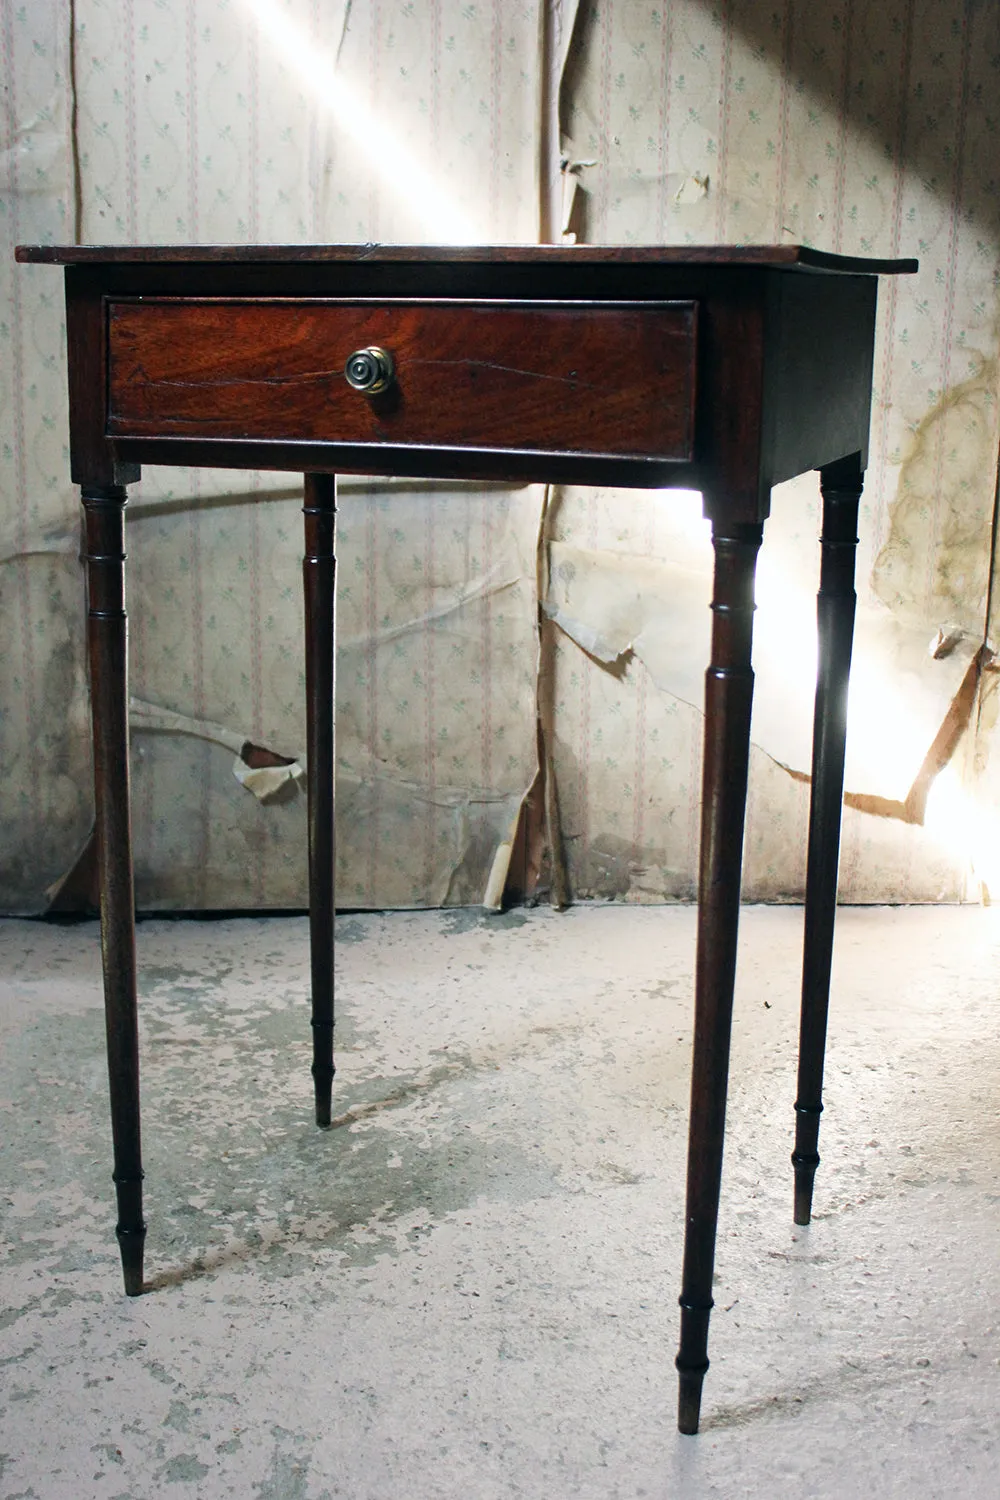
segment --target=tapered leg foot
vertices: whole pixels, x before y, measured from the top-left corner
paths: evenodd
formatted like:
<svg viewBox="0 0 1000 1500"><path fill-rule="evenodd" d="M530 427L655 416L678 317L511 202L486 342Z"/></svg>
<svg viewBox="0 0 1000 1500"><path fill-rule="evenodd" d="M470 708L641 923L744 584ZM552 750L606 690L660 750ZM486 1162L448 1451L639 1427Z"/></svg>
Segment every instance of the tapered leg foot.
<svg viewBox="0 0 1000 1500"><path fill-rule="evenodd" d="M332 1101L332 1086L335 1073L335 1069L332 1063L313 1063L311 1071L314 1082L316 1124L320 1127L329 1127L331 1123ZM332 1054L333 1038L331 1025L327 1035L314 1042L315 1049ZM315 1039L317 1027L314 1021L313 1027Z"/></svg>
<svg viewBox="0 0 1000 1500"><path fill-rule="evenodd" d="M707 1368L707 1362L704 1370L695 1372L683 1370L679 1371L678 1416L678 1431L684 1435L696 1435L699 1430L701 1398L705 1372Z"/></svg>
<svg viewBox="0 0 1000 1500"><path fill-rule="evenodd" d="M146 1227L144 1223L140 1228L128 1229L120 1225L115 1228L120 1250L125 1292L127 1296L140 1296L144 1288L143 1268Z"/></svg>
<svg viewBox="0 0 1000 1500"><path fill-rule="evenodd" d="M813 1189L816 1172L821 1158L816 1148L822 1104L815 1106L796 1106L797 1122L797 1142L791 1158L794 1170L794 1222L802 1227L811 1223Z"/></svg>
<svg viewBox="0 0 1000 1500"><path fill-rule="evenodd" d="M707 1352L708 1331L712 1302L705 1306L698 1307L687 1304L682 1296L681 1300L681 1327L680 1350L675 1361L679 1378L678 1411L678 1429L684 1435L695 1435L699 1429L701 1397L705 1374L709 1367Z"/></svg>
<svg viewBox="0 0 1000 1500"><path fill-rule="evenodd" d="M816 1169L820 1159L817 1153L813 1162L802 1162L793 1155L795 1174L793 1219L796 1226L808 1226L811 1221L813 1189Z"/></svg>

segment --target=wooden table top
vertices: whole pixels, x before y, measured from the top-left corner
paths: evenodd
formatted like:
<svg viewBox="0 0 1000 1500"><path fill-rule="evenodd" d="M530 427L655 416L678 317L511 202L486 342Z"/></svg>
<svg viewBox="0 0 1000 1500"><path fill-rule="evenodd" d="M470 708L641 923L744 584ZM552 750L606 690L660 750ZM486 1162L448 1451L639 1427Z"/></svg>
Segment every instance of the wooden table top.
<svg viewBox="0 0 1000 1500"><path fill-rule="evenodd" d="M577 245L411 246L362 243L317 245L187 244L147 246L129 245L17 245L14 258L21 263L74 264L273 264L390 262L395 263L545 263L653 266L659 265L757 266L854 274L896 274L916 272L919 263L914 259L875 259L837 255L799 245L687 246L609 246Z"/></svg>

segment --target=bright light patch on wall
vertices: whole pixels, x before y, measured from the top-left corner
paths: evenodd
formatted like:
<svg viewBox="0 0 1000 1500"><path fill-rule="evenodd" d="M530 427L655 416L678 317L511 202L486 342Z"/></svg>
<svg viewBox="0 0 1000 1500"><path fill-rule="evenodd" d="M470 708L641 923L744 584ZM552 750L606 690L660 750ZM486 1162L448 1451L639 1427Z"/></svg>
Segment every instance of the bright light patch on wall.
<svg viewBox="0 0 1000 1500"><path fill-rule="evenodd" d="M893 680L878 633L859 611L848 697L848 790L902 798L917 773L938 725L914 713L905 693ZM813 693L818 663L816 594L798 582L780 552L768 549L766 538L758 562L756 596L758 611L754 629L754 661L759 685L763 673L778 673L785 680L787 692L808 703L808 733L811 738ZM801 755L802 769L809 770L811 755Z"/></svg>
<svg viewBox="0 0 1000 1500"><path fill-rule="evenodd" d="M402 201L418 223L426 225L436 243L472 244L482 239L474 224L396 132L379 119L368 98L334 64L275 0L241 0L244 9L255 21L276 57L300 78L313 95L318 109L330 115L339 131L364 160L389 194Z"/></svg>
<svg viewBox="0 0 1000 1500"><path fill-rule="evenodd" d="M757 613L754 623L754 648L755 670L759 676L762 670L779 672L798 688L811 701L817 670L816 594L810 594L797 583L785 559L767 536L765 527L765 540L758 557L755 590Z"/></svg>
<svg viewBox="0 0 1000 1500"><path fill-rule="evenodd" d="M807 772L811 764L812 704L818 653L815 588L818 584L818 557L814 577L803 578L801 560L782 546L780 533L766 536L757 564L753 655L756 678L753 739L781 762ZM938 720L930 717L926 700L917 712L905 681L899 681L889 656L893 637L878 630L878 618L862 607L859 614L849 692L847 790L858 793L872 793L902 802L938 729ZM975 806L961 787L957 767L951 764L936 777L928 797L924 825L949 854L965 862L986 886L1000 897L1000 817ZM709 577L712 564L710 523L702 516L702 495L689 490L664 490L661 497L669 510L669 535L686 560L699 556Z"/></svg>
<svg viewBox="0 0 1000 1500"><path fill-rule="evenodd" d="M703 514L703 493L692 489L669 488L657 492L669 508L670 529L672 533L678 533L691 543L711 548L711 523Z"/></svg>
<svg viewBox="0 0 1000 1500"><path fill-rule="evenodd" d="M930 788L925 811L924 825L944 847L965 857L975 879L980 882L994 902L1000 894L1000 818L995 812L976 804L962 789L956 768L951 764L939 774Z"/></svg>
<svg viewBox="0 0 1000 1500"><path fill-rule="evenodd" d="M888 796L903 800L903 784L912 785L936 732L938 722L918 714L877 651L878 636L862 629L856 636L848 700L848 769L846 790L860 793L885 791ZM810 730L812 717L812 690L817 668L816 596L795 582L777 554L768 555L766 543L761 552L757 577L758 618L755 622L754 656L758 685L764 672L781 674L790 690L808 698ZM963 862L988 889L1000 895L1000 817L974 805L961 786L956 764L945 767L932 782L924 815L924 827L951 856ZM810 760L803 757L802 769L809 769Z"/></svg>

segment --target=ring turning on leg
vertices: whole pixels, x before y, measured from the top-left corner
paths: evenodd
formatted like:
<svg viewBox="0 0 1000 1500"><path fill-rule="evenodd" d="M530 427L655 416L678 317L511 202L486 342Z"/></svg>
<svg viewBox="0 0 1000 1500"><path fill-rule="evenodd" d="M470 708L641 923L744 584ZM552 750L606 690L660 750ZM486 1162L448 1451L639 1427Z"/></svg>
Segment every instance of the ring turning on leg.
<svg viewBox="0 0 1000 1500"><path fill-rule="evenodd" d="M698 1431L701 1389L708 1363L707 1345L721 1176L739 907L753 684L751 656L755 566L762 535L761 525L727 525L724 531L714 525L715 571L711 662L706 675L705 726L694 1037L687 1174L686 1223L682 1284L680 1346L676 1361L680 1379L678 1421L680 1432L692 1434Z"/></svg>

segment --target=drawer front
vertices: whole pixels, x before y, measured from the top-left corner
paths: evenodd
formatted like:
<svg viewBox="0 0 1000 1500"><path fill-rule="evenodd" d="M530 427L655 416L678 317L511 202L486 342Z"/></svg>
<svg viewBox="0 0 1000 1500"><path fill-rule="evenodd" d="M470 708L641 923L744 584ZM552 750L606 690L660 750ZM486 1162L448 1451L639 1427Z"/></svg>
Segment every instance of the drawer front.
<svg viewBox="0 0 1000 1500"><path fill-rule="evenodd" d="M688 461L693 458L697 304L693 302L606 304L290 299L267 300L142 298L108 302L109 378L107 431L110 436L325 442ZM353 351L374 346L390 351L395 379L381 395L360 394L345 379L345 364Z"/></svg>

